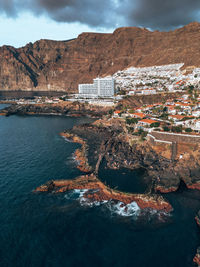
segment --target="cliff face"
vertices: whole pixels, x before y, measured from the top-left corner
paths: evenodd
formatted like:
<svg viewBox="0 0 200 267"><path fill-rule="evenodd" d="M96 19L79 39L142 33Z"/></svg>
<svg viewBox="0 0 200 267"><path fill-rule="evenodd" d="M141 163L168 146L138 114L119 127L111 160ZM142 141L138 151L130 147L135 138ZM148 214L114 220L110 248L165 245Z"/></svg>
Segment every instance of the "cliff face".
<svg viewBox="0 0 200 267"><path fill-rule="evenodd" d="M137 27L121 28L117 29L113 34L83 33L77 39L66 41L59 41L41 40L34 43L30 43L23 47L18 49L8 46L4 46L0 48L0 90L29 90L42 91L46 90L76 92L78 83L83 83L92 82L92 79L98 76L112 74L129 66L148 66L170 64L183 62L187 66L200 66L200 58L197 56L200 52L199 42L200 42L200 23L192 23L182 28L168 32L151 32L146 29L136 28Z"/></svg>

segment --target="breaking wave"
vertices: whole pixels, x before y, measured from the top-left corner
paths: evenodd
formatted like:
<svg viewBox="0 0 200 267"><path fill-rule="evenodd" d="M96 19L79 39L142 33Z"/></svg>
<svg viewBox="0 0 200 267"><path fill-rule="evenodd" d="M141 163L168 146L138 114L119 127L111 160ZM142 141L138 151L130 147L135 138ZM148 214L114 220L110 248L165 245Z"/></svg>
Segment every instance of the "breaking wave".
<svg viewBox="0 0 200 267"><path fill-rule="evenodd" d="M122 202L112 203L114 202L110 201L107 206L111 212L111 214L116 214L122 216L130 217L131 216L137 216L139 215L141 210L137 204L136 202L131 202L131 203L126 205Z"/></svg>
<svg viewBox="0 0 200 267"><path fill-rule="evenodd" d="M146 209L142 209L138 206L136 202L132 202L129 204L123 204L125 203L119 201L117 202L112 200L110 201L94 201L83 196L87 192L94 193L99 190L83 189L74 189L76 190L72 190L66 194L65 193L65 198L67 199L74 200L78 200L81 206L86 207L92 208L93 207L102 207L110 212L111 216L133 217L131 218L135 219L140 218L145 218L145 222L149 224L152 220L154 221L158 221L162 223L163 223L169 220L169 217L171 217L171 213L166 212L148 208Z"/></svg>
<svg viewBox="0 0 200 267"><path fill-rule="evenodd" d="M73 141L69 139L64 136L61 137L65 140L65 141L69 143L73 143Z"/></svg>

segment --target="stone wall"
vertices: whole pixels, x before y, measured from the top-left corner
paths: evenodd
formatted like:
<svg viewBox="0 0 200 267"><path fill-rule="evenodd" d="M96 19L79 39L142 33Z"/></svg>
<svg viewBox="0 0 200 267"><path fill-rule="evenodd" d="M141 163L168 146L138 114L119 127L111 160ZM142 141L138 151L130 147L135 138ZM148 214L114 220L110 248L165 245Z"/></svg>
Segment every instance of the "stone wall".
<svg viewBox="0 0 200 267"><path fill-rule="evenodd" d="M178 143L182 143L195 144L200 143L200 136L194 135L180 134L172 133L158 132L152 131L149 135L148 133L148 138L151 143L160 142L171 143L175 142Z"/></svg>

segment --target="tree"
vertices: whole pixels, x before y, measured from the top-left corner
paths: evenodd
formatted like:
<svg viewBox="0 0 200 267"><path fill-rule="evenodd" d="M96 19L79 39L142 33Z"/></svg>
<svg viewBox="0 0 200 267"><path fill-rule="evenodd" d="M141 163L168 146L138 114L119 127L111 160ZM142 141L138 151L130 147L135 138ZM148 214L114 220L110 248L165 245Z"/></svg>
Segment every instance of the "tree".
<svg viewBox="0 0 200 267"><path fill-rule="evenodd" d="M162 113L160 117L158 118L164 119L168 119L169 114L167 113Z"/></svg>
<svg viewBox="0 0 200 267"><path fill-rule="evenodd" d="M165 126L163 126L163 130L166 132L169 132L170 131L169 127Z"/></svg>
<svg viewBox="0 0 200 267"><path fill-rule="evenodd" d="M189 133L193 131L191 128L187 128L186 127L185 132Z"/></svg>
<svg viewBox="0 0 200 267"><path fill-rule="evenodd" d="M171 131L172 129L172 133L173 132L179 133L182 132L182 126L172 126Z"/></svg>
<svg viewBox="0 0 200 267"><path fill-rule="evenodd" d="M160 122L156 122L154 123L153 123L149 126L152 127L159 127L160 126Z"/></svg>
<svg viewBox="0 0 200 267"><path fill-rule="evenodd" d="M167 107L164 107L163 110L163 112L167 112Z"/></svg>
<svg viewBox="0 0 200 267"><path fill-rule="evenodd" d="M126 123L130 125L130 124L134 124L138 123L139 119L135 118L126 118Z"/></svg>
<svg viewBox="0 0 200 267"><path fill-rule="evenodd" d="M113 115L114 112L113 109L109 110L108 114L109 113L111 115Z"/></svg>

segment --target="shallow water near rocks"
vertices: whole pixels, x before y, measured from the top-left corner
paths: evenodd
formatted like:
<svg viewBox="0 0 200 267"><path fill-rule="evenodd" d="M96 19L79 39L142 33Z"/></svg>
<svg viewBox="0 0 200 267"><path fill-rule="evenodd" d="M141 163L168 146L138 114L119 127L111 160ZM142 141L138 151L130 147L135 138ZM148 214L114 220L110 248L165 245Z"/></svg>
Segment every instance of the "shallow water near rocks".
<svg viewBox="0 0 200 267"><path fill-rule="evenodd" d="M91 120L87 118L74 118L42 116L12 116L10 117L0 117L0 248L0 267L55 266L124 266L149 267L172 266L191 267L193 257L200 242L200 232L194 220L194 216L200 207L200 195L198 191L184 190L166 196L175 209L171 215L160 214L152 210L138 212L137 206L133 203L130 207L132 214L124 217L119 203L100 203L100 205L82 205L80 199L83 195L79 192L70 192L62 194L38 193L36 194L32 192L36 187L51 179L71 179L81 174L76 168L76 164L72 158L73 152L80 145L68 142L58 135L60 131ZM119 176L118 189L128 190L121 180L127 173ZM109 181L115 180L116 174L112 175L110 171ZM106 171L101 173L101 179L106 180ZM134 188L134 179L132 179L130 190Z"/></svg>

